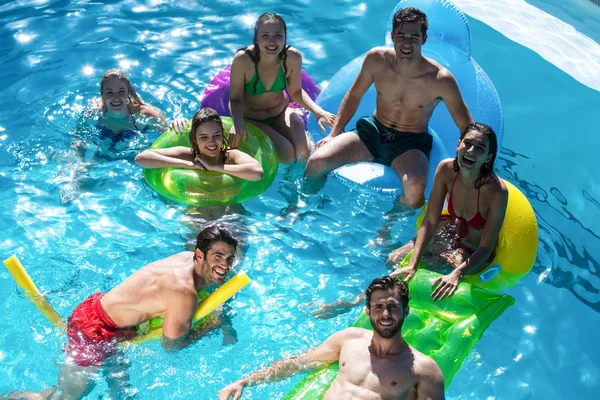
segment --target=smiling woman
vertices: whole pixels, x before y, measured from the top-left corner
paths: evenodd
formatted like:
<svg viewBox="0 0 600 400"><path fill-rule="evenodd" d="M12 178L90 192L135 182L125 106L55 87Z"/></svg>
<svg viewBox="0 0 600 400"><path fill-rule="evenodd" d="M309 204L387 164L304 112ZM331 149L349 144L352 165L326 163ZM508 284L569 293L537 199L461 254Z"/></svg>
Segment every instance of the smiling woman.
<svg viewBox="0 0 600 400"><path fill-rule="evenodd" d="M287 88L292 100L315 115L320 127L324 133L323 123L332 127L336 116L324 110L313 101L301 85L302 55L298 50L286 44L287 28L285 22L277 13L263 13L256 22L253 41L253 45L240 49L234 57L231 66L230 93L230 107L233 125L230 136L230 143L233 149L248 136L243 121L251 122L259 128L273 141L281 162L307 161L313 143L306 133L302 118L293 108L289 107L290 100L283 89Z"/></svg>
<svg viewBox="0 0 600 400"><path fill-rule="evenodd" d="M278 164L272 144L256 127L249 128L250 136L248 142L242 145L241 150L229 149L226 137L226 129L232 125L229 118L221 118L213 109L204 108L197 112L192 120L188 136L175 133L173 129L162 135L151 148L140 153L135 159L136 163L145 168L145 176L148 183L159 193L169 199L185 204L206 206L221 204L240 203L263 192L274 180Z"/></svg>
<svg viewBox="0 0 600 400"><path fill-rule="evenodd" d="M116 68L105 71L100 82L101 107L88 110L83 116L92 121L100 127L108 129L112 135L116 137L127 131L140 131L151 129L166 130L165 116L158 110L144 103L139 96L130 81L126 73L122 70Z"/></svg>
<svg viewBox="0 0 600 400"><path fill-rule="evenodd" d="M410 251L414 250L412 258L408 265L393 272L391 276L406 276L408 280L413 276L421 259L427 259L426 264L432 266L442 264L451 266L452 270L448 275L439 278L440 285L436 288L433 294L434 299L442 299L453 294L461 277L480 271L494 259L496 245L506 212L508 199L508 190L504 182L494 174L494 164L498 148L496 134L490 126L480 123L472 123L462 131L455 158L443 160L437 168L427 211L416 238L390 254L387 262L394 265L401 261ZM443 205L447 197L449 216L442 215Z"/></svg>

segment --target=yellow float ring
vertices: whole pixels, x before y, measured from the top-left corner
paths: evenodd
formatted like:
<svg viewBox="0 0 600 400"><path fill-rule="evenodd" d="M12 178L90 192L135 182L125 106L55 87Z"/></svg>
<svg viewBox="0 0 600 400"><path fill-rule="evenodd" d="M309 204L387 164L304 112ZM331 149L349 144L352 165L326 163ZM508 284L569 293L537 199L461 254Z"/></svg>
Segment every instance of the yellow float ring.
<svg viewBox="0 0 600 400"><path fill-rule="evenodd" d="M531 270L536 258L538 242L538 231L537 220L533 208L524 194L510 182L503 180L508 190L508 203L502 226L497 240L496 255L488 267L479 273L466 275L464 281L473 285L494 291L500 290L512 287ZM417 220L417 231L425 215L427 207L424 206ZM444 210L442 214L448 215L448 211Z"/></svg>

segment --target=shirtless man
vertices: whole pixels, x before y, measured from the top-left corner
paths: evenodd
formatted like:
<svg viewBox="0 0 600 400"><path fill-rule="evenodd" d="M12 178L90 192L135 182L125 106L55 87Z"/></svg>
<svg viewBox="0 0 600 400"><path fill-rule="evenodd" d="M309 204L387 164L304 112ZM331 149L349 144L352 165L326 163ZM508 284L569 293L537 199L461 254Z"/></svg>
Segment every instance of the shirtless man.
<svg viewBox="0 0 600 400"><path fill-rule="evenodd" d="M69 341L66 350L66 362L62 368L57 387L45 390L41 393L15 392L8 397L14 399L80 399L92 388L99 366L103 365L106 359L116 354L119 341L133 337L136 332L131 328L156 317L164 317L162 343L166 351L176 350L185 346L204 332L195 330L189 335L193 316L198 304L197 290L213 284L222 285L232 267L238 241L227 228L213 225L198 234L195 252L185 251L149 264L136 272L120 284L105 294L97 293L89 297L75 309L69 318L67 332Z"/></svg>
<svg viewBox="0 0 600 400"><path fill-rule="evenodd" d="M414 8L403 8L394 15L391 35L394 47L376 47L368 52L356 80L345 96L340 106L335 124L329 135L317 143L317 149L308 160L305 176L308 180L322 180L331 171L345 164L362 161L373 161L391 166L402 179L403 193L398 201L410 207L420 207L424 202L424 193L429 171L429 157L432 145L432 137L428 133L428 122L436 106L443 100L451 114L460 132L473 121L463 100L455 78L446 68L421 54L421 47L426 41L428 24L426 14ZM376 109L372 117L364 117L358 120L354 131L341 133L356 111L363 95L374 82L377 92Z"/></svg>
<svg viewBox="0 0 600 400"><path fill-rule="evenodd" d="M278 361L239 380L219 391L219 400L239 399L245 386L287 378L297 372L312 368L318 368L339 360L339 373L324 397L325 400L353 399L418 399L439 400L444 399L444 381L440 369L432 359L409 346L401 336L401 329L408 310L408 290L403 282L388 276L374 280L366 291L366 312L370 319L373 331L359 328L349 328L334 334L316 348L294 357Z"/></svg>

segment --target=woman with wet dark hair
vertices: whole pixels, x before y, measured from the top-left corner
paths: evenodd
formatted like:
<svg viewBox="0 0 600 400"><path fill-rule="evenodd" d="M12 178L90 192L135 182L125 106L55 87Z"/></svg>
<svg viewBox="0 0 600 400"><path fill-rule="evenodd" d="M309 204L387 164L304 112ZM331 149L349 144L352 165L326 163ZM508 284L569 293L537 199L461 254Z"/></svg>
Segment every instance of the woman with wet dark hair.
<svg viewBox="0 0 600 400"><path fill-rule="evenodd" d="M281 162L290 163L296 161L305 162L310 154L312 142L306 132L302 118L289 107L290 98L301 106L314 114L320 127L324 131L323 124L333 126L335 116L319 107L301 87L302 57L300 51L286 44L287 30L285 22L277 13L265 13L260 16L255 24L253 44L238 51L234 57L231 68L230 95L230 107L233 123L229 138L230 146L235 149L241 140L245 140L247 135L244 121L250 122L258 127L273 141ZM289 93L289 98L284 90L286 86Z"/></svg>
<svg viewBox="0 0 600 400"><path fill-rule="evenodd" d="M490 126L480 123L472 123L463 130L458 143L456 158L443 160L438 166L434 178L434 183L425 217L418 231L417 237L402 247L392 252L388 258L388 264L397 265L409 251L413 250L412 258L408 265L393 272L390 276L406 276L407 280L413 276L421 259L425 259L427 265L433 269L443 269L449 266L451 271L439 279L440 284L431 295L436 299L442 299L451 295L456 289L459 279L466 274L476 273L484 269L493 260L497 239L504 220L508 199L507 185L494 173L494 165L498 149L496 134ZM447 198L448 215L441 213Z"/></svg>

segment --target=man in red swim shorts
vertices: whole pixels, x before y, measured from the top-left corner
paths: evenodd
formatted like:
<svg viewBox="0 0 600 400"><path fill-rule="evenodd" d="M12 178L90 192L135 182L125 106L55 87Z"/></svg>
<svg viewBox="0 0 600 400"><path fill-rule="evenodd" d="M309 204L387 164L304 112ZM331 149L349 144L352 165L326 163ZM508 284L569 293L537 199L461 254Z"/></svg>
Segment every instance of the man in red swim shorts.
<svg viewBox="0 0 600 400"><path fill-rule="evenodd" d="M108 357L115 355L119 341L132 337L135 333L133 329L140 324L156 317L164 317L162 344L167 351L176 350L185 346L204 332L195 331L189 335L193 317L198 301L197 290L210 285L221 285L231 270L238 241L229 229L216 225L199 232L194 252L182 252L144 266L116 287L104 294L98 293L93 294L77 306L68 320L68 345L65 351L67 359L61 370L57 387L45 390L41 393L23 392L14 392L7 398L16 399L78 399L83 397L90 388L97 372L97 366L102 366Z"/></svg>

